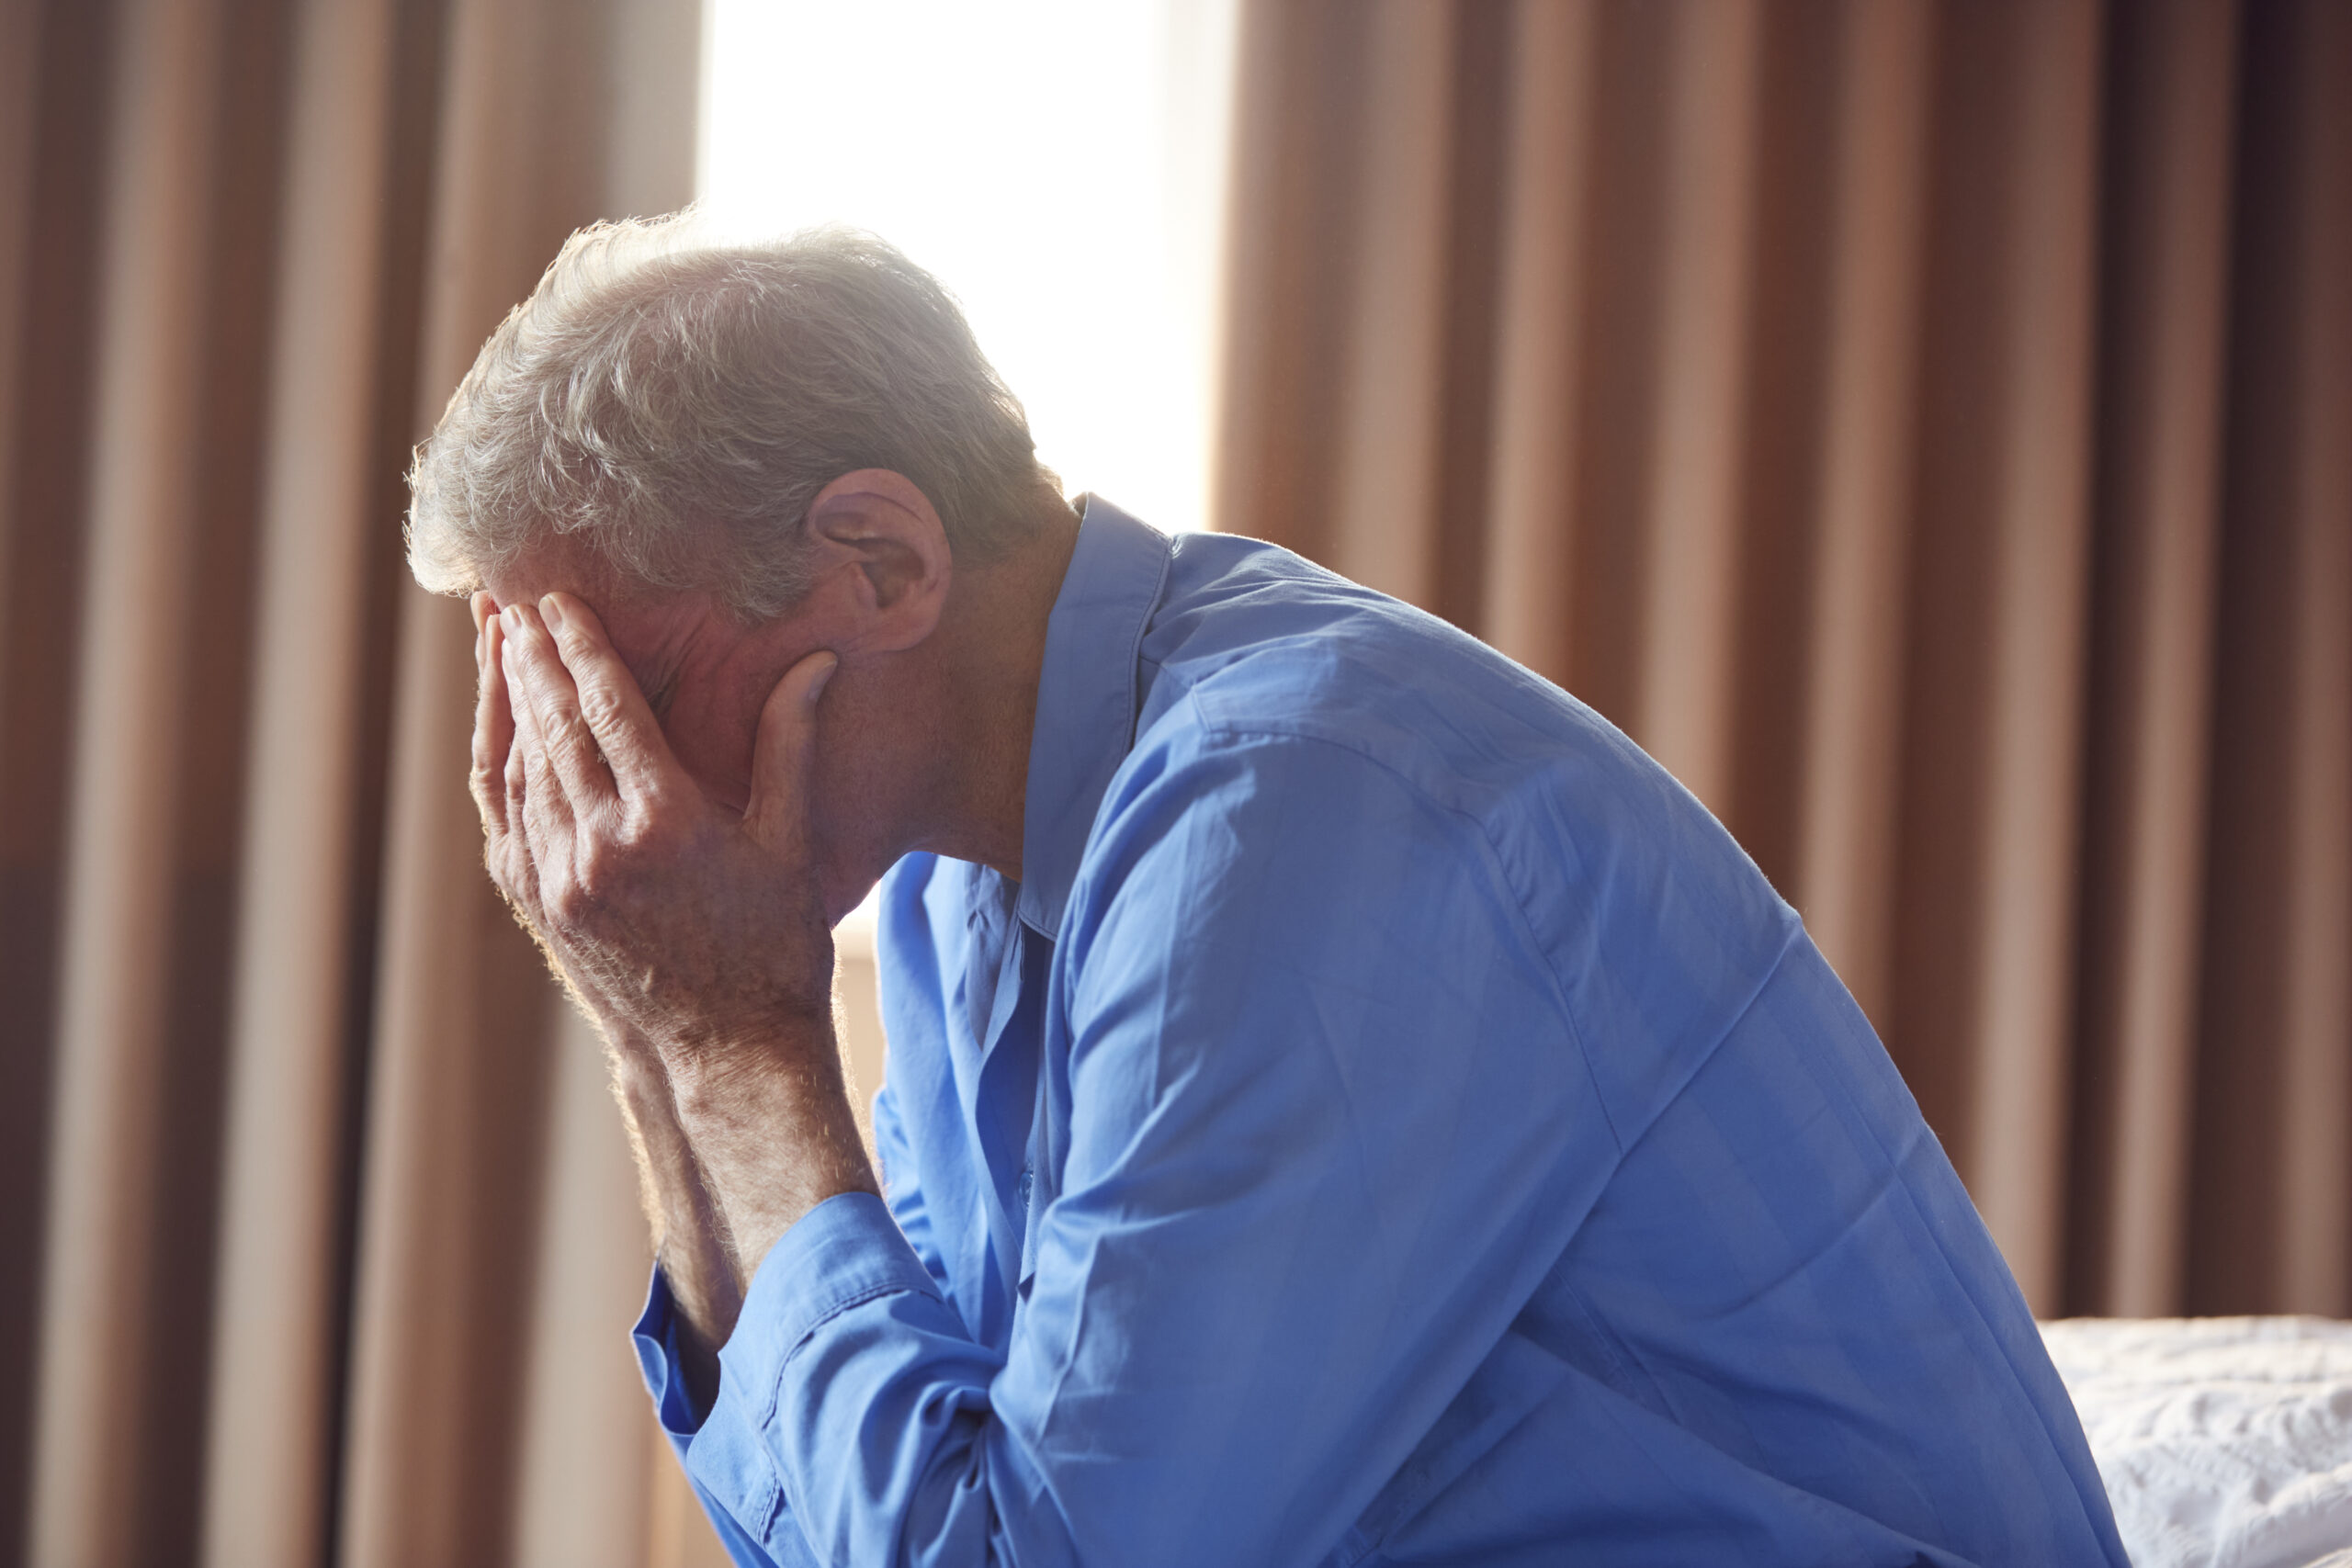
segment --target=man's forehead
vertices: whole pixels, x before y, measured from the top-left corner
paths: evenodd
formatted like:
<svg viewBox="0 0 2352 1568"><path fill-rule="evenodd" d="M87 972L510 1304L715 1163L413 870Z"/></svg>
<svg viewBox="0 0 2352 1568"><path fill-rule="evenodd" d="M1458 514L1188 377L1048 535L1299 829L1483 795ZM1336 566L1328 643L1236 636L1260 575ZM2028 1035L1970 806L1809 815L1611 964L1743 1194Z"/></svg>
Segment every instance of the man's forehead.
<svg viewBox="0 0 2352 1568"><path fill-rule="evenodd" d="M702 596L634 594L616 591L608 580L564 568L561 562L525 562L491 575L486 586L497 608L526 603L537 606L546 594L559 592L587 606L604 630L606 640L659 715L673 695L687 648L713 618L714 607Z"/></svg>

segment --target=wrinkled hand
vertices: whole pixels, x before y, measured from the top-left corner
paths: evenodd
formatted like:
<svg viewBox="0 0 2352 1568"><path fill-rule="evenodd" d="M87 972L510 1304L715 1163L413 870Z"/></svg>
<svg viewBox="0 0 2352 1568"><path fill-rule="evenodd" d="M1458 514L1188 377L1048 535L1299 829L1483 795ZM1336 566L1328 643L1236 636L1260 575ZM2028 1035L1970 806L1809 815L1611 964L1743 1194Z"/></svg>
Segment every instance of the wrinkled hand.
<svg viewBox="0 0 2352 1568"><path fill-rule="evenodd" d="M758 729L750 804L741 816L708 800L673 754L645 698L587 606L570 595L549 595L539 606L515 605L481 620L476 649L481 676L472 754L472 789L482 815L490 874L592 1012L637 1031L672 1066L714 1066L812 1025L829 1031L833 952L808 840L806 799L817 702L838 660L822 650L797 663L770 694Z"/></svg>

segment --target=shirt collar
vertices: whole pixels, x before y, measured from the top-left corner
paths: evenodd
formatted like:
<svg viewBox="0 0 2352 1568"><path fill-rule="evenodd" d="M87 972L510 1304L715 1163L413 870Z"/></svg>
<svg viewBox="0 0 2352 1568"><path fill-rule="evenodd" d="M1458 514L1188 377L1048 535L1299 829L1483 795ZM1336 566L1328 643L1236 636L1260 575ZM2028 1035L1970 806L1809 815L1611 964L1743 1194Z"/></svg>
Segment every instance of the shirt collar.
<svg viewBox="0 0 2352 1568"><path fill-rule="evenodd" d="M1170 558L1170 539L1099 498L1085 496L1074 552L1049 618L1025 789L1022 886L1015 910L1022 920L1049 939L1055 938L1098 809L1112 778L1132 747L1137 711L1139 643L1164 584Z"/></svg>

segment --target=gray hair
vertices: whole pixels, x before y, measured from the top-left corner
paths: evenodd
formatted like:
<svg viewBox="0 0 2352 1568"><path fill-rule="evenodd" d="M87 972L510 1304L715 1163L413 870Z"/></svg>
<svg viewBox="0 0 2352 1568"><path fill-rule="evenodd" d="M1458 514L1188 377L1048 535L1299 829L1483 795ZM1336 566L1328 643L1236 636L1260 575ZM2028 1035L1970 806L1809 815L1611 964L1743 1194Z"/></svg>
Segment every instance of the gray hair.
<svg viewBox="0 0 2352 1568"><path fill-rule="evenodd" d="M1022 407L982 355L955 301L936 280L877 237L833 226L769 242L720 243L688 210L660 219L601 223L573 233L531 294L490 337L413 463L407 537L411 570L428 591L468 593L554 535L627 586L662 592L707 592L745 622L775 617L808 590L805 517L818 491L843 472L891 468L915 483L938 510L955 552L993 558L1024 532L1050 473L1038 463Z"/></svg>

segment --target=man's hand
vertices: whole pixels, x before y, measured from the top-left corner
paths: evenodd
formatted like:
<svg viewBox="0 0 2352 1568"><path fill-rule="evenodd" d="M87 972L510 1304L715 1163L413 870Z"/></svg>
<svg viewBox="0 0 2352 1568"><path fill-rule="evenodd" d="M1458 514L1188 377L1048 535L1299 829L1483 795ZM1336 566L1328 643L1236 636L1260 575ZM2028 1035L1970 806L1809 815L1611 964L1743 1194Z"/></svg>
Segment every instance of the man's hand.
<svg viewBox="0 0 2352 1568"><path fill-rule="evenodd" d="M503 681L484 681L473 768L492 875L594 1007L628 1021L675 1065L720 1066L729 1054L771 1047L780 1032L830 1021L832 955L830 931L809 861L805 798L816 703L837 661L830 652L813 653L785 675L767 703L759 729L750 806L741 816L712 804L673 757L646 701L587 606L564 595L548 595L542 607L508 606L492 629Z"/></svg>
<svg viewBox="0 0 2352 1568"><path fill-rule="evenodd" d="M789 671L768 699L757 736L750 805L741 817L709 801L673 755L645 699L585 604L554 594L540 604L483 615L477 652L482 673L474 738L473 781L492 874L622 1057L625 1095L670 1232L693 1213L701 1185L717 1200L718 1240L740 1285L786 1228L817 1203L842 1191L876 1190L843 1086L831 1018L832 943L810 857L805 802L817 701L837 661L815 653ZM665 1157L659 1096L645 1092L643 1068L659 1063L684 1148ZM732 1304L716 1282L694 1325L714 1347L732 1325Z"/></svg>

